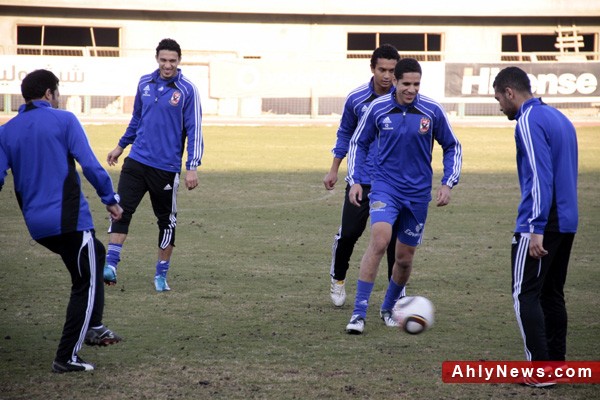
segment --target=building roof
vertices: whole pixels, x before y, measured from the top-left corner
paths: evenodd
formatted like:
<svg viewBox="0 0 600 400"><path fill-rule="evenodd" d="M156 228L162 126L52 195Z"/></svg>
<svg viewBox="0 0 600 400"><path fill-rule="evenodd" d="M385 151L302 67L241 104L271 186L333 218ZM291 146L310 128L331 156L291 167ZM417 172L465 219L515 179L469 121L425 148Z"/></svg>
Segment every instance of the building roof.
<svg viewBox="0 0 600 400"><path fill-rule="evenodd" d="M525 17L529 16L546 17L600 17L600 0L506 0L500 1L464 0L427 0L419 2L396 0L381 0L375 3L361 0L254 0L250 3L246 0L185 0L105 0L92 2L88 0L22 0L16 5L14 0L0 0L0 16L3 9L30 7L45 9L54 8L87 10L118 10L158 12L191 12L214 13L249 14L309 15L328 16L397 16L477 17Z"/></svg>

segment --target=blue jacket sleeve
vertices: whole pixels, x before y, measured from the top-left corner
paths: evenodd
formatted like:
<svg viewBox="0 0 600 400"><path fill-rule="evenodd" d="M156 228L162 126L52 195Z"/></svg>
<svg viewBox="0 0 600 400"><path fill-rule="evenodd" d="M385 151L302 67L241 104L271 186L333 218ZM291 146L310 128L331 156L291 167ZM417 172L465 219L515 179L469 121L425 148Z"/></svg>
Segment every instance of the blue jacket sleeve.
<svg viewBox="0 0 600 400"><path fill-rule="evenodd" d="M125 148L134 142L137 135L137 131L141 118L142 112L142 108L141 93L138 86L135 98L133 110L132 117L128 126L124 134L120 139L118 145L123 148Z"/></svg>
<svg viewBox="0 0 600 400"><path fill-rule="evenodd" d="M369 152L370 146L377 134L377 125L370 106L359 121L358 125L350 141L350 145L348 153L348 175L346 178L348 184L352 185L358 183L370 183L370 177L364 169Z"/></svg>
<svg viewBox="0 0 600 400"><path fill-rule="evenodd" d="M439 143L443 150L443 175L441 183L450 187L457 185L459 181L462 165L462 147L459 141L455 135L452 129L448 119L445 113L442 109L437 109L436 116L435 139Z"/></svg>
<svg viewBox="0 0 600 400"><path fill-rule="evenodd" d="M186 163L186 170L196 170L201 163L204 147L202 127L202 114L201 103L198 91L196 87L192 85L189 95L189 99L184 106L183 113L185 131L187 135L187 149L188 157Z"/></svg>
<svg viewBox="0 0 600 400"><path fill-rule="evenodd" d="M553 170L551 150L543 128L532 118L522 118L518 120L517 130L521 153L524 158L522 165L526 169L520 178L522 200L523 208L528 214L526 219L530 224L530 233L543 234L548 221L553 199Z"/></svg>
<svg viewBox="0 0 600 400"><path fill-rule="evenodd" d="M337 139L332 152L335 158L343 159L348 153L351 138L358 124L358 117L354 111L352 101L350 97L348 97L345 102L343 112L337 134Z"/></svg>
<svg viewBox="0 0 600 400"><path fill-rule="evenodd" d="M92 150L84 130L80 123L74 115L69 112L67 124L67 141L69 152L81 166L83 174L95 189L102 202L107 205L118 203L118 198L114 191L113 183L109 175L99 162Z"/></svg>
<svg viewBox="0 0 600 400"><path fill-rule="evenodd" d="M1 141L2 132L3 128L4 127L0 126L0 191L2 190L7 172L6 172L9 168L8 159L2 144Z"/></svg>

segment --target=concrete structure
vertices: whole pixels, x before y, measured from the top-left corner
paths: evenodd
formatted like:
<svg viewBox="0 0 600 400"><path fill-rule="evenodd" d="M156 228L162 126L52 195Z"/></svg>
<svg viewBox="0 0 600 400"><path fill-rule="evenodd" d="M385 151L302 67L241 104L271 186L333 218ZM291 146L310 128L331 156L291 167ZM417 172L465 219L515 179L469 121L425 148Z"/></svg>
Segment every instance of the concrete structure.
<svg viewBox="0 0 600 400"><path fill-rule="evenodd" d="M360 1L309 0L285 2L278 0L215 0L211 1L141 0L45 0L23 0L19 2L0 0L0 94L4 94L0 108L10 114L19 102L18 77L35 68L48 67L61 74L63 93L68 95L71 109L85 113L128 113L137 76L154 69L154 47L163 37L172 37L181 44L183 51L182 69L201 87L205 114L211 115L252 117L290 114L317 117L339 113L345 94L370 76L368 57L375 46L384 43L396 44L402 56L418 57L424 66L423 92L443 102L451 113L459 115L495 115L499 112L490 95L489 85L495 71L508 63L522 65L540 83L541 93L551 101L582 113L597 113L600 102L600 0L509 0L494 2L471 0L426 0L411 8L408 2L382 0L376 3ZM575 44L569 48L554 47L557 38L566 28L573 28Z"/></svg>

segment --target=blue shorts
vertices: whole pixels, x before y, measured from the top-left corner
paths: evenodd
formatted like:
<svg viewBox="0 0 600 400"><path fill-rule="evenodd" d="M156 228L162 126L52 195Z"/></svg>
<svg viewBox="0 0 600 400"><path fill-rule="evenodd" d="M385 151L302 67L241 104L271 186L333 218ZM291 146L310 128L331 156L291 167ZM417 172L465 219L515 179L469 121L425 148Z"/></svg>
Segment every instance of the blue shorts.
<svg viewBox="0 0 600 400"><path fill-rule="evenodd" d="M406 200L402 200L383 192L371 192L369 197L370 201L370 211L371 225L377 222L386 222L393 226L397 219L399 223L397 238L402 244L415 247L421 243L428 211L429 202L411 202Z"/></svg>

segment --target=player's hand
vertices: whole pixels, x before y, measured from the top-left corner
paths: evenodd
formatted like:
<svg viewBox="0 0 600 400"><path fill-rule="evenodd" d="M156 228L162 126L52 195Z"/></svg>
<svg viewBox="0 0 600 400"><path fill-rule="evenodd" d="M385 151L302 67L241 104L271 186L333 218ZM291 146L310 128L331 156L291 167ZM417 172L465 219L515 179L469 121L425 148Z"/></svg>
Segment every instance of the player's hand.
<svg viewBox="0 0 600 400"><path fill-rule="evenodd" d="M350 189L348 196L349 196L350 203L356 206L360 206L361 204L363 192L362 186L359 184L353 184Z"/></svg>
<svg viewBox="0 0 600 400"><path fill-rule="evenodd" d="M186 171L185 182L186 186L188 190L192 190L198 186L198 182L197 171L195 170L188 170Z"/></svg>
<svg viewBox="0 0 600 400"><path fill-rule="evenodd" d="M330 170L325 176L323 180L324 185L327 190L331 190L334 189L335 185L336 184L338 179L338 175L337 172L331 171Z"/></svg>
<svg viewBox="0 0 600 400"><path fill-rule="evenodd" d="M436 201L437 206L440 207L449 204L451 196L451 188L447 185L441 185L437 192Z"/></svg>
<svg viewBox="0 0 600 400"><path fill-rule="evenodd" d="M119 204L117 203L116 203L111 205L107 205L106 208L109 213L109 214L111 221L117 221L121 219L122 217L123 210Z"/></svg>
<svg viewBox="0 0 600 400"><path fill-rule="evenodd" d="M109 166L113 166L118 163L118 159L123 152L124 150L122 147L118 146L110 152L108 154L107 158L107 162Z"/></svg>
<svg viewBox="0 0 600 400"><path fill-rule="evenodd" d="M537 259L540 259L549 253L544 249L543 244L543 234L538 234L532 233L530 236L529 252L530 256Z"/></svg>

